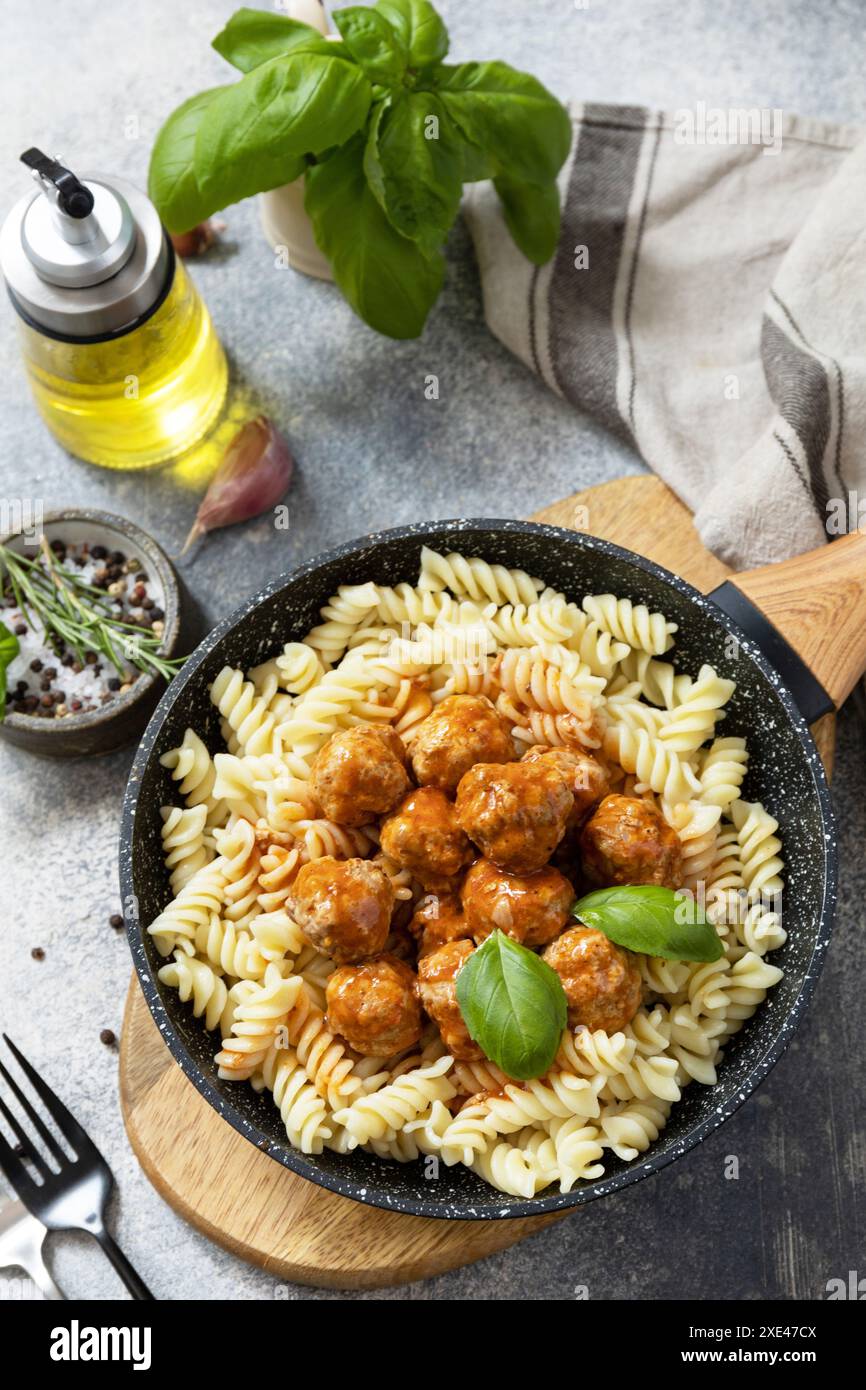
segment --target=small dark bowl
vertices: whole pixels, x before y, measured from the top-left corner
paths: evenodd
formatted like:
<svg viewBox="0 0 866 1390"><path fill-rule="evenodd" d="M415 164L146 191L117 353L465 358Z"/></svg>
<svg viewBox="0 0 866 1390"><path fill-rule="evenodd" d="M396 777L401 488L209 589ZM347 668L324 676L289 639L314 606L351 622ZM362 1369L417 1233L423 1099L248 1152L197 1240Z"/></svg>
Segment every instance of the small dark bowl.
<svg viewBox="0 0 866 1390"><path fill-rule="evenodd" d="M166 686L160 678L141 674L130 691L116 694L104 707L46 720L10 711L0 725L0 738L38 755L65 758L111 753L141 735ZM163 653L168 657L190 646L202 634L194 619L194 610L165 552L149 534L123 517L97 510L72 509L45 513L37 530L51 539L60 538L73 543L84 541L107 545L113 550L124 549L141 561L144 570L158 583L164 594L164 620ZM4 543L12 542L18 551L32 547L33 541L27 532L19 531L0 537Z"/></svg>
<svg viewBox="0 0 866 1390"><path fill-rule="evenodd" d="M145 997L166 1042L180 1066L214 1108L246 1138L293 1171L340 1194L379 1207L431 1217L479 1219L525 1216L567 1208L614 1192L673 1162L713 1132L750 1094L784 1051L811 997L829 939L835 898L835 832L825 775L811 736L791 697L756 645L711 602L662 567L596 537L518 521L463 520L427 524L371 535L323 555L275 580L218 626L199 647L161 701L134 760L124 804L120 859L121 887L131 948ZM679 624L675 660L694 675L704 661L738 682L725 722L725 735L747 734L752 755L743 793L748 800L762 800L779 822L786 860L786 943L773 957L786 974L745 1027L729 1043L716 1087L688 1086L655 1144L631 1164L606 1151L606 1175L564 1194L552 1189L529 1201L506 1196L460 1165L441 1169L435 1181L425 1178L423 1164L386 1162L362 1152L305 1156L290 1147L271 1096L219 1078L212 1059L218 1043L155 975L162 962L145 929L171 897L162 859L160 805L176 800L175 789L158 756L179 743L191 724L214 752L222 747L218 714L209 701L208 686L225 663L250 668L271 655L286 640L302 638L339 584L416 582L422 544L525 569L579 601L586 592L612 592L661 610Z"/></svg>

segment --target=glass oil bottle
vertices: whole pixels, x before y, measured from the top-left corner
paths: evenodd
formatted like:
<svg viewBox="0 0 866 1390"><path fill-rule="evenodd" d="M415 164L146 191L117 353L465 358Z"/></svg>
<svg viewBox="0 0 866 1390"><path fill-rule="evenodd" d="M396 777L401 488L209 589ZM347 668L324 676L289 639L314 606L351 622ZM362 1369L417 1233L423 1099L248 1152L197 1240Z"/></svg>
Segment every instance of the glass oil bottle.
<svg viewBox="0 0 866 1390"><path fill-rule="evenodd" d="M227 364L209 314L146 196L125 181L96 174L79 178L58 162L31 148L22 157L39 185L12 209L0 234L0 263L17 317L23 358L37 406L50 429L67 451L87 461L113 468L144 468L180 456L205 434L219 415L227 389Z"/></svg>

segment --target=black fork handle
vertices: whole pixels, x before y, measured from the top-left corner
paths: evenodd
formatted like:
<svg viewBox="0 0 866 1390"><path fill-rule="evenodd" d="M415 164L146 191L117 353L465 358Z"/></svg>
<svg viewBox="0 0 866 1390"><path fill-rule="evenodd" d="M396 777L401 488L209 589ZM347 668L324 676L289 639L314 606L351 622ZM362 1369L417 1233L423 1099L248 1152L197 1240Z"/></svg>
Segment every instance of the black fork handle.
<svg viewBox="0 0 866 1390"><path fill-rule="evenodd" d="M98 1241L134 1299L156 1301L153 1295L110 1234L103 1227L90 1231Z"/></svg>

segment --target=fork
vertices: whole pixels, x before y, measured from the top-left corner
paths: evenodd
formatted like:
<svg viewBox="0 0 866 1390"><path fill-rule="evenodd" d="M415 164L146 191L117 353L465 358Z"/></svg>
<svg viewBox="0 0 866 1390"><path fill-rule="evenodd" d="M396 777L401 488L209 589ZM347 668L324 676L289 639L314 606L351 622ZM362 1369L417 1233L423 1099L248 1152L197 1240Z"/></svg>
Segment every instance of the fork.
<svg viewBox="0 0 866 1390"><path fill-rule="evenodd" d="M45 1264L42 1250L44 1237L47 1233L45 1226L24 1207L20 1200L0 1201L0 1268L18 1267L24 1270L39 1289L46 1300L64 1300L65 1296L54 1281Z"/></svg>
<svg viewBox="0 0 866 1390"><path fill-rule="evenodd" d="M0 1113L23 1147L23 1155L11 1146L0 1132L0 1168L24 1205L49 1229L79 1229L87 1232L97 1240L134 1298L152 1301L153 1296L104 1226L105 1207L114 1185L113 1176L104 1158L81 1126L54 1094L8 1036L3 1034L4 1040L38 1096L75 1154L73 1159L62 1149L25 1094L0 1061L0 1075L29 1119L34 1129L59 1166L57 1173L50 1168L14 1114L0 1097ZM42 1180L36 1183L22 1160L25 1155Z"/></svg>

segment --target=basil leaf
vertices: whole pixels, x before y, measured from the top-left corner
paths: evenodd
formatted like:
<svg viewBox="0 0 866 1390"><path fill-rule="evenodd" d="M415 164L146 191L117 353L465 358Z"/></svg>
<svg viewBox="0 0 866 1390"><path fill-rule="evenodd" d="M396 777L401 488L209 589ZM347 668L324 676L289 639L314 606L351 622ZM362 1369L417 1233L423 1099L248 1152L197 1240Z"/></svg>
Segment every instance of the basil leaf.
<svg viewBox="0 0 866 1390"><path fill-rule="evenodd" d="M231 64L245 73L271 59L296 50L328 52L333 46L312 26L279 14L244 7L236 11L212 43L212 47Z"/></svg>
<svg viewBox="0 0 866 1390"><path fill-rule="evenodd" d="M7 683L6 671L8 666L20 650L20 644L17 636L0 621L0 721L5 717L6 707Z"/></svg>
<svg viewBox="0 0 866 1390"><path fill-rule="evenodd" d="M572 136L571 121L565 108L538 80L501 62L475 63L452 66L440 66L433 75L436 89L451 115L467 137L482 148L508 175L534 184L548 185L554 181L567 156Z"/></svg>
<svg viewBox="0 0 866 1390"><path fill-rule="evenodd" d="M378 0L374 8L382 14L400 38L412 67L419 68L441 62L447 53L449 44L448 33L444 23L429 0Z"/></svg>
<svg viewBox="0 0 866 1390"><path fill-rule="evenodd" d="M457 216L462 190L461 163L456 147L454 127L434 93L403 91L381 105L371 125L364 157L364 169L370 186L392 225L405 236L417 242L426 255L433 254L443 243Z"/></svg>
<svg viewBox="0 0 866 1390"><path fill-rule="evenodd" d="M456 147L461 163L461 175L463 183L493 179L496 173L496 167L493 161L480 146L471 141L460 128L455 125L454 129L457 142Z"/></svg>
<svg viewBox="0 0 866 1390"><path fill-rule="evenodd" d="M349 52L373 82L394 86L401 82L406 70L408 55L401 38L382 15L373 9L357 5L334 11L332 16Z"/></svg>
<svg viewBox="0 0 866 1390"><path fill-rule="evenodd" d="M502 205L506 223L516 245L531 262L540 265L548 261L554 253L559 235L560 217L559 189L555 182L543 185L530 184L501 173L493 181Z"/></svg>
<svg viewBox="0 0 866 1390"><path fill-rule="evenodd" d="M456 992L459 1006L470 1035L481 1047L486 1055L509 1076L519 1080L528 1080L543 1075L554 1060L567 1019L566 997L559 976L538 956L497 930L470 956L457 975Z"/></svg>
<svg viewBox="0 0 866 1390"><path fill-rule="evenodd" d="M614 887L593 892L577 900L572 909L573 915L587 926L596 928L617 944L639 953L673 959L700 962L715 961L723 955L723 946L713 926L708 922L691 897L660 886L638 885Z"/></svg>
<svg viewBox="0 0 866 1390"><path fill-rule="evenodd" d="M151 156L148 179L148 193L168 230L173 233L185 232L215 212L220 204L204 194L199 186L194 167L194 150L197 131L206 111L220 94L231 89L226 86L220 86L197 94L178 107L162 126L157 136Z"/></svg>
<svg viewBox="0 0 866 1390"><path fill-rule="evenodd" d="M317 154L348 140L365 123L373 93L366 76L352 63L332 61L329 55L305 51L269 60L223 91L204 113L195 141L195 167L199 185L208 199L220 207L296 179L305 167L304 155Z"/></svg>
<svg viewBox="0 0 866 1390"><path fill-rule="evenodd" d="M441 289L445 264L441 254L426 258L415 243L400 235L389 223L365 177L362 164L363 142L359 135L324 162L307 170L305 208L312 222L317 243L332 265L335 281L352 308L374 329L394 338L415 338L422 332L426 318Z"/></svg>

